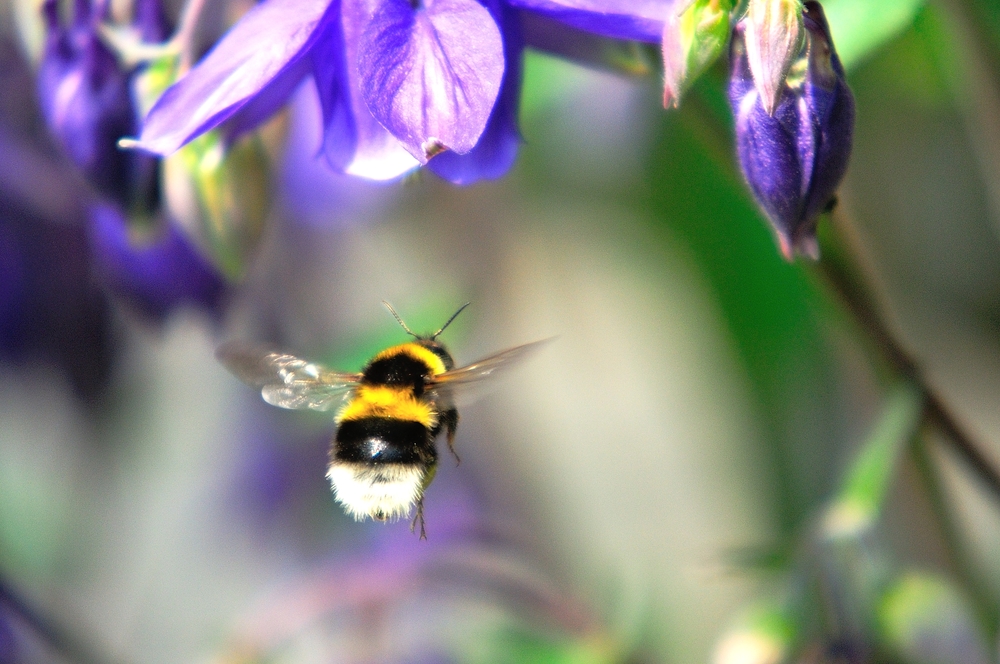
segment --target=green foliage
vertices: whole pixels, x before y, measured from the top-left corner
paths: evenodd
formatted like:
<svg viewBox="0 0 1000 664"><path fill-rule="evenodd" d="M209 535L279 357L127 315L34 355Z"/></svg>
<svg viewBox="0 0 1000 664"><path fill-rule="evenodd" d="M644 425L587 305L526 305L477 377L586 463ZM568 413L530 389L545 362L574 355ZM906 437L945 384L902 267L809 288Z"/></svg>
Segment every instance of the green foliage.
<svg viewBox="0 0 1000 664"><path fill-rule="evenodd" d="M509 626L493 631L481 640L474 652L466 661L470 664L610 664L622 661L622 654L605 638L556 638L525 629Z"/></svg>
<svg viewBox="0 0 1000 664"><path fill-rule="evenodd" d="M879 517L896 468L898 459L919 423L923 400L919 390L907 383L896 387L888 397L881 416L847 473L840 490L825 514L826 535L835 537L856 536L872 526Z"/></svg>
<svg viewBox="0 0 1000 664"><path fill-rule="evenodd" d="M679 16L668 19L663 38L663 58L665 81L664 106L678 105L683 94L698 77L711 66L726 48L731 30L730 18L733 7L731 0L694 0Z"/></svg>
<svg viewBox="0 0 1000 664"><path fill-rule="evenodd" d="M838 53L845 67L850 69L861 63L880 47L909 27L926 0L824 0L823 7L829 22Z"/></svg>

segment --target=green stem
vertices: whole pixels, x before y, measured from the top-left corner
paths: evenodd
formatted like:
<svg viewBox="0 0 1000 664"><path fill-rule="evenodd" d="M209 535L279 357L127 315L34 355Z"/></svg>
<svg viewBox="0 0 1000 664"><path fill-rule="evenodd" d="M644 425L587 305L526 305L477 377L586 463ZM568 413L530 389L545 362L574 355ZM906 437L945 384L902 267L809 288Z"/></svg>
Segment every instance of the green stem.
<svg viewBox="0 0 1000 664"><path fill-rule="evenodd" d="M865 332L881 358L886 362L895 374L919 386L924 393L926 401L925 418L943 433L947 442L958 454L986 489L1000 502L1000 474L940 397L926 380L918 364L887 327L867 289L858 279L857 259L849 259L844 247L839 244L844 232L842 223L835 226L842 236L834 239L834 246L823 245L824 256L817 264L816 275L829 292L833 292L852 317ZM859 252L854 250L850 256L858 258Z"/></svg>

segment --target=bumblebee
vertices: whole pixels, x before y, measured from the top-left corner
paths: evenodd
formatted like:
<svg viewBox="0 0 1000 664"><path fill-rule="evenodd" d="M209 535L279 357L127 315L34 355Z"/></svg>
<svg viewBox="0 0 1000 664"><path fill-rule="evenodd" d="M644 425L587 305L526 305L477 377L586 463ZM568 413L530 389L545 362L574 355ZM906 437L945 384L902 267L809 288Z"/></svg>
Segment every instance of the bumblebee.
<svg viewBox="0 0 1000 664"><path fill-rule="evenodd" d="M261 388L262 397L270 404L284 408L326 411L339 407L334 419L338 427L331 445L327 474L335 497L349 515L360 521L369 516L379 521L394 520L409 514L415 505L414 529L419 521L422 539L426 536L423 517L423 495L435 475L438 459L435 441L444 430L449 450L458 462L454 441L459 417L455 402L473 386L518 362L548 339L518 346L457 369L449 352L437 339L468 305L461 306L436 333L424 336L413 333L388 303L382 302L413 341L387 348L373 357L360 373L341 373L271 348L238 341L225 343L216 351L217 358L242 381Z"/></svg>

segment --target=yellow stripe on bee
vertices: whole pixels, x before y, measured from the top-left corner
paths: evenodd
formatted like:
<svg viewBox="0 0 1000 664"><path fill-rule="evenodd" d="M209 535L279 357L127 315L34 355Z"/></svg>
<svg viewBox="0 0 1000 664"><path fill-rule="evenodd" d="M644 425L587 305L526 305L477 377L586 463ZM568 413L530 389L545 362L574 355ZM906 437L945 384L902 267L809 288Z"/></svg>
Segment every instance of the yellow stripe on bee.
<svg viewBox="0 0 1000 664"><path fill-rule="evenodd" d="M391 347L378 353L372 360L373 362L379 360L390 358L397 355L404 354L412 358L425 364L430 368L432 375L437 375L446 371L445 365L439 356L428 349L416 343L411 342Z"/></svg>
<svg viewBox="0 0 1000 664"><path fill-rule="evenodd" d="M414 398L411 388L361 385L357 388L355 396L338 414L336 420L338 424L347 420L355 420L371 417L382 417L408 421L415 421L430 429L436 426L438 418L436 411L430 403Z"/></svg>

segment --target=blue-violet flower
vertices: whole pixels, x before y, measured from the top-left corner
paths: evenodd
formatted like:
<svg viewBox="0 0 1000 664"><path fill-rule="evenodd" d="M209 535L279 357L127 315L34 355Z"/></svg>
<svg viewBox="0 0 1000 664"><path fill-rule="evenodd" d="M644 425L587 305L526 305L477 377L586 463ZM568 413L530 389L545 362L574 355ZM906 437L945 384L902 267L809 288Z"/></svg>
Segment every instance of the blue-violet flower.
<svg viewBox="0 0 1000 664"><path fill-rule="evenodd" d="M149 113L135 147L166 156L200 134L221 125L233 133L261 122L282 105L304 76L313 75L324 111L325 134L322 149L331 165L347 173L373 179L392 179L430 160L431 169L457 184L500 175L511 166L520 139L517 124L522 44L518 9L534 11L584 30L616 38L659 42L671 0L361 0L266 0L249 11L198 65L165 92Z"/></svg>

